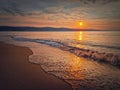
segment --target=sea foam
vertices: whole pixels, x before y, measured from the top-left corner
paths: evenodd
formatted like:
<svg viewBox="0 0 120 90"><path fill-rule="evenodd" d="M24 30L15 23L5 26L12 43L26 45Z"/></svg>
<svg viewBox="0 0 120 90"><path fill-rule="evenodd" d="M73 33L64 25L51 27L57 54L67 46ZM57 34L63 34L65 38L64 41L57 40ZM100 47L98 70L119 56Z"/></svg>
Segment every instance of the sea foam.
<svg viewBox="0 0 120 90"><path fill-rule="evenodd" d="M9 36L13 39L19 41L25 41L39 43L48 45L54 47L58 48L62 50L67 51L76 55L80 57L82 57L90 59L101 62L106 62L113 65L120 67L120 56L118 55L116 55L112 53L104 53L106 52L100 53L99 51L95 51L88 49L80 48L68 45L65 43L57 41L52 40L38 39L25 38L19 37L17 37Z"/></svg>

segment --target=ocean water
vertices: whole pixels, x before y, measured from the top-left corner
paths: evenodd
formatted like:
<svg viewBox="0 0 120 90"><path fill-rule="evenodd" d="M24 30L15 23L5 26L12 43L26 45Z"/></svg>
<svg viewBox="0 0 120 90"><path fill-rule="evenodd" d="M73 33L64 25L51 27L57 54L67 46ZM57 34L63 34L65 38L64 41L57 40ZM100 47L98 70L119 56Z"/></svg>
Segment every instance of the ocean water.
<svg viewBox="0 0 120 90"><path fill-rule="evenodd" d="M119 55L120 53L120 31L81 31L77 32L4 32L0 34L5 35L3 34L8 35L14 36L14 38L25 39L23 38L30 39L34 39L47 40L51 40L56 42L60 42L68 45L77 47L82 48L93 50L97 51L102 52L114 53Z"/></svg>
<svg viewBox="0 0 120 90"><path fill-rule="evenodd" d="M29 47L33 52L33 53L34 54L29 57L29 61L33 63L36 63L36 65L41 65L42 68L49 73L63 79L72 86L73 90L119 90L120 88L120 69L112 65L106 63L94 61L94 59L98 59L102 57L101 53L107 55L116 55L120 57L120 31L79 31L77 32L0 32L0 41L5 41L3 42L11 43L17 45ZM81 54L85 54L88 56L78 56L78 50L82 50L79 53L82 52ZM92 54L89 52L93 51L91 52L97 56L98 57L91 57ZM112 60L117 59L115 58L107 58L106 60L110 59ZM97 53L97 54L94 53L98 52ZM120 58L117 58L119 60Z"/></svg>

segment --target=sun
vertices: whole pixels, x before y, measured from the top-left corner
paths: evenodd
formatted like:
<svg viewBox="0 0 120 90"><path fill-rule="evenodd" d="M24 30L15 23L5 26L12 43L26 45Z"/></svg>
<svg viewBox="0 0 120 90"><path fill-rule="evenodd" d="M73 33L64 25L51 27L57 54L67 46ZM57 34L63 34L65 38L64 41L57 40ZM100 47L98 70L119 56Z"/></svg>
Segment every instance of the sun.
<svg viewBox="0 0 120 90"><path fill-rule="evenodd" d="M81 20L79 23L80 26L83 26L83 22Z"/></svg>
<svg viewBox="0 0 120 90"><path fill-rule="evenodd" d="M82 29L86 27L86 25L85 21L81 20L77 22L77 27Z"/></svg>

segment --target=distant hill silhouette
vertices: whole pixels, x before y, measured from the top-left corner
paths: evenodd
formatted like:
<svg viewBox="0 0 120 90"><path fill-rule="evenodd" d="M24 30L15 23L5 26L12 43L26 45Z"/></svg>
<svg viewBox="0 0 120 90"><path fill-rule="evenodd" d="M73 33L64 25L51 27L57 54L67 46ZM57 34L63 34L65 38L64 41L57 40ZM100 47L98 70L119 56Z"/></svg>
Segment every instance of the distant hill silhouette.
<svg viewBox="0 0 120 90"><path fill-rule="evenodd" d="M76 29L64 28L60 28L46 27L39 27L41 28L35 27L19 27L5 26L0 26L0 31L69 31L78 30Z"/></svg>
<svg viewBox="0 0 120 90"><path fill-rule="evenodd" d="M0 31L102 31L102 30L88 29L79 29L65 28L61 28L47 27L22 27L8 26L0 26ZM109 31L111 30L107 30L105 31Z"/></svg>

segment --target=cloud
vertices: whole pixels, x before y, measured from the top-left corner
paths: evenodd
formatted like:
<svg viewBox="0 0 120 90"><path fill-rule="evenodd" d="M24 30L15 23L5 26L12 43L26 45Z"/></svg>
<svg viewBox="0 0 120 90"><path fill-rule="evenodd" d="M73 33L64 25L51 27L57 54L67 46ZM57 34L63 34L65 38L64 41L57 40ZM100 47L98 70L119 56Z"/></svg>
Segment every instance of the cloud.
<svg viewBox="0 0 120 90"><path fill-rule="evenodd" d="M53 9L55 10L48 10L48 8L52 8L52 7L57 9L57 7L64 7L64 9L70 9L78 7L80 8L82 7L86 7L85 5L89 6L87 7L91 6L91 3L93 7L95 3L96 4L106 4L114 2L116 2L120 1L120 0L33 0L35 1L31 0L13 0L15 1L11 0L0 0L0 15L1 13L5 14L3 13L14 15L23 15L21 16L27 15L31 15L35 14L32 12L37 11L41 11L45 13L56 13L55 11L57 10Z"/></svg>
<svg viewBox="0 0 120 90"><path fill-rule="evenodd" d="M100 20L107 22L109 21L110 23L110 20L115 22L116 20L120 20L120 0L33 0L0 0L0 20L1 20L0 22L6 22L4 21L11 23L9 22L14 22L20 23L18 22L24 23L25 21L33 23L36 22L36 23L41 22L39 23L45 22L43 23L57 22L62 23L62 24L66 22L67 24L70 23L75 22L80 20L84 20L88 21L93 20L93 21L98 20L96 21L100 22ZM2 15L6 15L6 17L5 18L1 17ZM21 19L24 18L24 20ZM10 16L12 17L9 17Z"/></svg>
<svg viewBox="0 0 120 90"><path fill-rule="evenodd" d="M113 2L120 2L120 0L65 0L66 2L75 3L88 4L88 5L91 4L107 4Z"/></svg>
<svg viewBox="0 0 120 90"><path fill-rule="evenodd" d="M1 10L1 14L9 14L14 15L12 16L19 15L24 16L25 14L25 12L18 8L11 8L1 7L0 10Z"/></svg>

